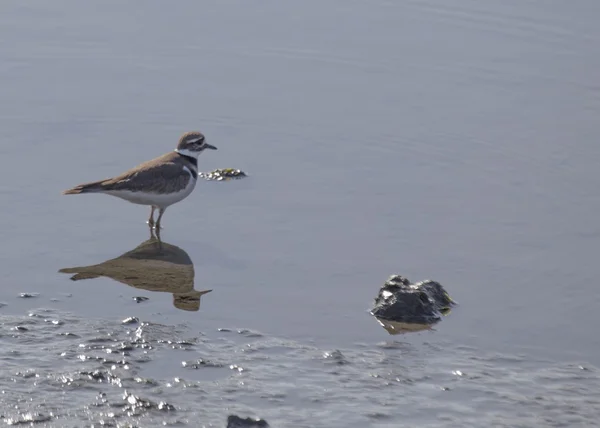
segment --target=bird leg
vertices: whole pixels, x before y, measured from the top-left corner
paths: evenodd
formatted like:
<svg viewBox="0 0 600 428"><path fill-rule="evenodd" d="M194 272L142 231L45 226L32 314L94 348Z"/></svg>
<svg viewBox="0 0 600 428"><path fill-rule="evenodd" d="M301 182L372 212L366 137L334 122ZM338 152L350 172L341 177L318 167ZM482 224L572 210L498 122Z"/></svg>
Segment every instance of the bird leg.
<svg viewBox="0 0 600 428"><path fill-rule="evenodd" d="M161 220L161 219L163 215L166 210L166 206L165 208L159 208L159 215L156 222L155 227L157 230L161 228L160 224Z"/></svg>
<svg viewBox="0 0 600 428"><path fill-rule="evenodd" d="M151 207L151 211L149 219L147 222L150 228L153 228L155 224L153 217L154 217L154 212L156 207L152 206Z"/></svg>

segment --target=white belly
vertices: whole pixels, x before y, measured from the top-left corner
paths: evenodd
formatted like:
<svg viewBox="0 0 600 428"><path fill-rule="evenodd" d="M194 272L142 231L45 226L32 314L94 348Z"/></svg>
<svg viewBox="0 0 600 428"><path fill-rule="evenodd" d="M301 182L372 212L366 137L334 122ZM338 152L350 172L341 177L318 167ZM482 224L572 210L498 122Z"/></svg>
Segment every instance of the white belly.
<svg viewBox="0 0 600 428"><path fill-rule="evenodd" d="M123 190L104 192L107 194L112 195L136 204L155 206L161 208L165 208L184 199L191 194L196 184L196 179L190 179L186 188L176 193L164 193L166 194L151 193L140 191L135 192Z"/></svg>

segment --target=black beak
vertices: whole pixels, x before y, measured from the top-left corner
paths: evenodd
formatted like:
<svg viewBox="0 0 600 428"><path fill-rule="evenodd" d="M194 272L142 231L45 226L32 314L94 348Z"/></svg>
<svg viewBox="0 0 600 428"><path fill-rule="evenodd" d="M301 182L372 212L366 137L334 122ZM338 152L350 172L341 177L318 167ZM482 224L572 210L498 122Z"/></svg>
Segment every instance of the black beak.
<svg viewBox="0 0 600 428"><path fill-rule="evenodd" d="M201 147L204 149L218 150L216 149L218 148L214 146L207 143L203 143L205 144Z"/></svg>

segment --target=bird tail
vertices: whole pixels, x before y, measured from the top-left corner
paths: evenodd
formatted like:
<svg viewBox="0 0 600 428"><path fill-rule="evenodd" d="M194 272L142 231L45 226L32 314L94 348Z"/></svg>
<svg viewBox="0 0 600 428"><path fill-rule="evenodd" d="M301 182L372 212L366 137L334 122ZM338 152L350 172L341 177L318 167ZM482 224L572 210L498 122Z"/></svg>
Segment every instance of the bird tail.
<svg viewBox="0 0 600 428"><path fill-rule="evenodd" d="M102 181L98 181L94 182L81 184L74 187L66 190L62 192L63 195L76 194L101 192L103 190L102 185L104 181L103 179Z"/></svg>
<svg viewBox="0 0 600 428"><path fill-rule="evenodd" d="M62 273L67 273L76 274L69 278L73 281L77 281L80 280L98 278L96 277L102 276L101 275L93 273L94 272L89 272L81 271L85 269L86 268L78 267L74 267L76 268L68 268L60 269L59 272Z"/></svg>

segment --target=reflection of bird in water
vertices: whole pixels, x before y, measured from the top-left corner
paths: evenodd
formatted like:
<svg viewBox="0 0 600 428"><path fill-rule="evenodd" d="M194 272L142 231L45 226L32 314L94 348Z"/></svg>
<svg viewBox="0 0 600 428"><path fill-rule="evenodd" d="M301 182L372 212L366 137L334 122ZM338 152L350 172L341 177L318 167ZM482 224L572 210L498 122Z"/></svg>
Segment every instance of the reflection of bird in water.
<svg viewBox="0 0 600 428"><path fill-rule="evenodd" d="M100 277L107 277L135 288L156 292L168 292L173 294L173 303L176 308L188 311L198 311L200 307L200 299L202 295L208 293L213 290L194 291L194 267L189 255L181 248L164 242L151 230L151 238L143 242L134 249L118 257L99 264L89 266L59 269L59 272L74 274L70 279L75 281Z"/></svg>

